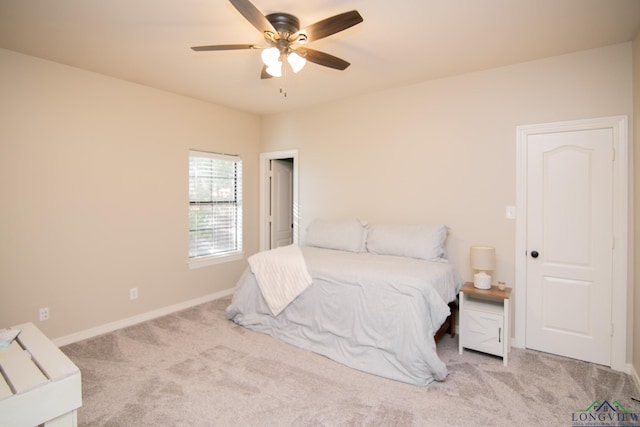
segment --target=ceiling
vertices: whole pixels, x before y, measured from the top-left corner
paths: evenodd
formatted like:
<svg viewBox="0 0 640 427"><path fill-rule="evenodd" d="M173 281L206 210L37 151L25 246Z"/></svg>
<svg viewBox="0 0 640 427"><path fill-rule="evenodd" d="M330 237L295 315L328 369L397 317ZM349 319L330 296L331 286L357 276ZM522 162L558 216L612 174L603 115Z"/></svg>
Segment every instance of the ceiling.
<svg viewBox="0 0 640 427"><path fill-rule="evenodd" d="M264 45L262 35L226 0L0 0L0 47L149 86L258 114L282 112L347 97L443 77L507 65L631 40L640 25L640 0L405 0L394 2L386 0L251 0L262 13L286 12L297 16L304 27L330 16L357 9L365 20L361 24L307 45L352 62L344 72L309 63L300 73L267 80L260 80L261 63L259 50L195 52L189 48L197 45L249 43Z"/></svg>

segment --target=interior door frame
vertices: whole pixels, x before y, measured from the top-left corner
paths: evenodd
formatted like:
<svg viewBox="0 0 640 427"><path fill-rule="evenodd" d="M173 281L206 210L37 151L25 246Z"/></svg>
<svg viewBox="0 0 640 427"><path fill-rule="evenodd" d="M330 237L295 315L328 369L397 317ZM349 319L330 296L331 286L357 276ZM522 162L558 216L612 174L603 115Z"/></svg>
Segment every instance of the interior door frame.
<svg viewBox="0 0 640 427"><path fill-rule="evenodd" d="M627 361L628 321L628 304L633 301L633 289L629 287L629 275L634 273L629 268L629 192L629 140L627 116L614 116L609 117L521 126L517 126L516 171L516 231L515 254L515 322L513 347L526 348L526 306L527 244L526 240L527 220L527 143L529 135L610 128L613 132L614 163L613 168L613 231L614 241L612 271L612 310L611 369L629 373L631 368Z"/></svg>
<svg viewBox="0 0 640 427"><path fill-rule="evenodd" d="M269 173L271 160L282 159L293 159L293 195L292 193L293 209L292 215L293 221L293 244L298 244L299 240L299 172L298 149L288 150L261 153L259 164L260 185L259 196L259 227L260 233L259 244L260 252L269 249L270 245L270 233L268 221L269 220L270 186Z"/></svg>

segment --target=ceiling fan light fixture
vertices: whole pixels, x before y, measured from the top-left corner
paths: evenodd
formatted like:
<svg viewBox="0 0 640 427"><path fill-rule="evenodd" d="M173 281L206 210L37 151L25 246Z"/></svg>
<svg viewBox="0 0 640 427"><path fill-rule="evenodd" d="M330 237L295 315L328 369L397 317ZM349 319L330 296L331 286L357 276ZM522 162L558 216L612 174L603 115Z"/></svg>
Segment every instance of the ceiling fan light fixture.
<svg viewBox="0 0 640 427"><path fill-rule="evenodd" d="M263 49L261 56L264 65L260 74L261 79L265 79L282 76L282 68L285 56L293 72L298 73L308 61L326 67L338 70L344 70L350 65L347 61L324 52L300 47L301 45L327 37L345 30L364 21L362 16L355 10L338 14L314 23L301 29L299 19L293 15L279 12L265 15L252 4L251 0L230 0L231 3L242 16L262 34L267 44L266 47L250 44L233 44L198 46L190 47L195 51L212 51L254 49Z"/></svg>
<svg viewBox="0 0 640 427"><path fill-rule="evenodd" d="M281 77L282 75L282 62L278 61L274 62L276 63L269 64L267 65L266 72L269 74L274 77Z"/></svg>
<svg viewBox="0 0 640 427"><path fill-rule="evenodd" d="M279 63L280 53L279 49L275 47L271 47L263 50L261 56L263 63L269 67Z"/></svg>
<svg viewBox="0 0 640 427"><path fill-rule="evenodd" d="M287 57L287 60L290 65L295 73L299 72L305 65L307 61L305 61L307 60L295 52L290 52Z"/></svg>

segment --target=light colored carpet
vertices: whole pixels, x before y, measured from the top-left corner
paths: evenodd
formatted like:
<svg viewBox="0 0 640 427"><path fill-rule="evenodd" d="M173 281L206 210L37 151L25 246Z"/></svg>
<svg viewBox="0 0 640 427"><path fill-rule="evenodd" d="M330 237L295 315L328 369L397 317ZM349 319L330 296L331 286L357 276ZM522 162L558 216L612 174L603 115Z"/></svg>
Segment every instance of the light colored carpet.
<svg viewBox="0 0 640 427"><path fill-rule="evenodd" d="M321 356L287 345L268 336L249 331L227 320L224 311L231 299L225 298L183 311L61 348L81 369L84 402L78 414L79 426L472 426L500 425L519 426L572 426L572 413L586 408L595 400L619 401L629 410L640 413L640 406L630 398L635 392L630 376L604 367L528 350L512 349L508 368L503 367L502 359L470 351L458 355L457 340L446 336L438 343L438 353L450 370L448 379L419 387L377 377L348 368Z"/></svg>

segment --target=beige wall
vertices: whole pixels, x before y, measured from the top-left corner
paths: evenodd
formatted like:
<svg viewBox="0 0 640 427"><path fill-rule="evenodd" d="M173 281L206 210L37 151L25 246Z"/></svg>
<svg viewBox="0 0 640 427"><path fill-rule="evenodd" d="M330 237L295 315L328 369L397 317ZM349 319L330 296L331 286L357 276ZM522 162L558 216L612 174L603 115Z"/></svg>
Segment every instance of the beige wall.
<svg viewBox="0 0 640 427"><path fill-rule="evenodd" d="M0 213L0 325L6 326L33 320L52 339L232 288L247 262L240 261L193 270L188 269L187 169L189 148L240 154L244 162L245 254L254 253L258 248L257 185L257 166L260 119L256 116L0 49L2 76L0 80L0 191L2 207ZM38 307L49 306L51 319L47 322L37 322ZM139 300L129 301L130 287L139 288Z"/></svg>
<svg viewBox="0 0 640 427"><path fill-rule="evenodd" d="M449 247L450 257L467 280L473 277L468 262L469 246L478 244L495 246L497 250L497 267L493 280L505 280L511 287L514 282L515 221L505 219L505 206L515 204L516 126L596 117L632 114L631 79L631 43L613 46L419 84L303 110L263 117L261 148L263 152L299 148L301 229L316 217L335 218L356 217L375 222L410 222L447 223L451 228Z"/></svg>

